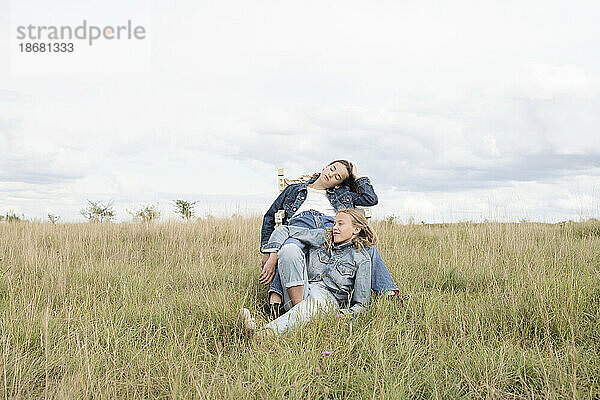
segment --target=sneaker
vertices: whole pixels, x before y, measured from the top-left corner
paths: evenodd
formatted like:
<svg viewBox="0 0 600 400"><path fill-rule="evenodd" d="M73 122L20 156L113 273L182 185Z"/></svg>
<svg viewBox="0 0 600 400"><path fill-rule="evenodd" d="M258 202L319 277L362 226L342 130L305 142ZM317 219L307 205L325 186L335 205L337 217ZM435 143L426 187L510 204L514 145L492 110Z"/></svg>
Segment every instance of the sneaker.
<svg viewBox="0 0 600 400"><path fill-rule="evenodd" d="M256 323L249 310L245 308L243 308L239 310L239 316L243 326L245 329L251 331L255 331L257 327Z"/></svg>
<svg viewBox="0 0 600 400"><path fill-rule="evenodd" d="M394 292L393 294L384 295L383 297L395 304L402 306L404 302L406 299L406 295L402 295L398 292Z"/></svg>
<svg viewBox="0 0 600 400"><path fill-rule="evenodd" d="M274 303L272 304L265 304L263 307L263 312L266 317L270 320L278 318L280 316L285 313L284 306L280 303Z"/></svg>

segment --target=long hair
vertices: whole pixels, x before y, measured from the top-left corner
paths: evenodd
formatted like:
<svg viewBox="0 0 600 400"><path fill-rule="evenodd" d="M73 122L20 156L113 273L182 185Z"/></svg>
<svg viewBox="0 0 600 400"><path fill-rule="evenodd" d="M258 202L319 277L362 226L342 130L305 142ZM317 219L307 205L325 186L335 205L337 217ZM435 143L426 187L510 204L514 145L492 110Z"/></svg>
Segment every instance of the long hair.
<svg viewBox="0 0 600 400"><path fill-rule="evenodd" d="M353 226L361 229L357 236L352 240L354 244L359 251L363 248L368 249L371 245L375 245L378 240L376 233L368 224L366 217L361 212L353 208L351 209L345 209L341 210L336 214L344 213L350 216ZM326 229L325 234L326 244L328 249L331 250L333 243L332 229Z"/></svg>
<svg viewBox="0 0 600 400"><path fill-rule="evenodd" d="M346 179L339 184L341 186L345 186L344 185L349 187L350 191L357 193L359 193L355 180L352 174L353 164L346 160L341 159L330 162L327 166L329 166L335 163L341 163L346 168L348 175ZM317 179L321 173L316 173L312 175L311 179Z"/></svg>

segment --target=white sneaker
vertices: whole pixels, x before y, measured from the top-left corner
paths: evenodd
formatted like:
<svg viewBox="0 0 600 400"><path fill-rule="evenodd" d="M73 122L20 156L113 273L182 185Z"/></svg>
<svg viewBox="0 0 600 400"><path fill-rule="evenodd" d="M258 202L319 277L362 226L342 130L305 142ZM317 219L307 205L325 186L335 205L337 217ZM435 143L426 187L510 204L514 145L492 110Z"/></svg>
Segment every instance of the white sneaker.
<svg viewBox="0 0 600 400"><path fill-rule="evenodd" d="M257 329L256 323L249 310L245 308L243 308L239 310L239 316L245 329L249 330L254 331Z"/></svg>

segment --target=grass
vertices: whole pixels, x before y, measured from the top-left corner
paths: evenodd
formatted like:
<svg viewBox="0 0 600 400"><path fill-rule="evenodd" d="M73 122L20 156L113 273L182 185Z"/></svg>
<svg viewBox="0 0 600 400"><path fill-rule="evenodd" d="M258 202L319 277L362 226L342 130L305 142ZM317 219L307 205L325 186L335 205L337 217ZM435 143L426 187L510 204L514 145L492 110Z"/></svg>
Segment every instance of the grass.
<svg viewBox="0 0 600 400"><path fill-rule="evenodd" d="M382 254L401 289L401 305L382 299L373 302L368 312L350 326L338 325L334 317L317 321L286 338L262 344L251 343L235 322L238 308L249 307L255 315L267 295L257 279L260 259L257 249L260 219L206 219L195 223L131 224L0 223L0 393L6 398L310 398L596 399L600 397L600 232L598 222L557 224L486 224L404 225L375 221ZM327 357L320 353L325 350L334 352Z"/></svg>

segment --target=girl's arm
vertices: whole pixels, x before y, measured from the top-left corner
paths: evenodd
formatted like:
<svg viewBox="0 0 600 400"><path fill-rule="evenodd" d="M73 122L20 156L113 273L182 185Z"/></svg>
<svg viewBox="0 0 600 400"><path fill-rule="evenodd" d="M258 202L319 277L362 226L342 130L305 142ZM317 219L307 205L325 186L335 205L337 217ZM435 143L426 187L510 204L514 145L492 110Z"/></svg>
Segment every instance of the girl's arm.
<svg viewBox="0 0 600 400"><path fill-rule="evenodd" d="M261 248L266 245L268 241L270 236L273 232L275 228L275 213L282 208L284 200L287 195L290 191L291 185L285 188L276 199L268 210L263 217L263 221L261 229Z"/></svg>
<svg viewBox="0 0 600 400"><path fill-rule="evenodd" d="M358 188L359 193L349 192L350 196L352 196L353 204L356 206L373 206L378 203L378 199L377 195L376 195L368 177L361 177L356 179L356 184Z"/></svg>
<svg viewBox="0 0 600 400"><path fill-rule="evenodd" d="M353 319L356 315L365 310L369 303L371 290L371 261L369 257L359 265L356 275L349 309L341 309L341 312L351 319Z"/></svg>
<svg viewBox="0 0 600 400"><path fill-rule="evenodd" d="M261 247L261 251L264 253L269 252L277 252L283 244L287 238L295 238L313 247L321 247L325 242L325 229L310 229L302 227L290 226L282 225L274 230L269 239L267 244Z"/></svg>

